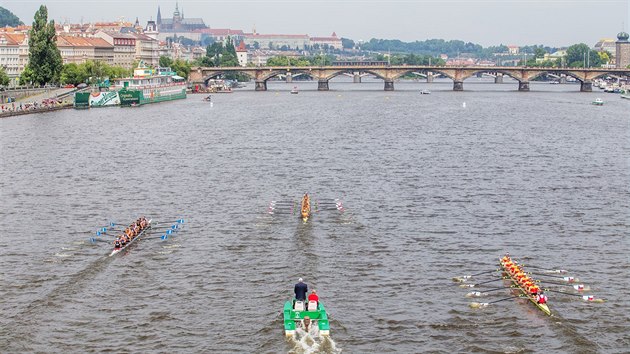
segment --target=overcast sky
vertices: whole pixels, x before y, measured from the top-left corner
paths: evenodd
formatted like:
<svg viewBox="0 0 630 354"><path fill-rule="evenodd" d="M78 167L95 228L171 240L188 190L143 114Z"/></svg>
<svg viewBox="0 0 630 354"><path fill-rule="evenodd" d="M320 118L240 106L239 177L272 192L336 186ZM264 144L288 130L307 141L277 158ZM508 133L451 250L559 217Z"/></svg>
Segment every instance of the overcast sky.
<svg viewBox="0 0 630 354"><path fill-rule="evenodd" d="M409 41L439 38L447 40L456 39L478 43L484 46L503 44L565 46L582 42L592 45L601 38L614 38L622 30L627 32L630 19L630 0L377 0L201 0L180 0L179 7L187 18L200 17L209 27L239 29L249 33L255 26L257 33L270 34L308 34L312 36L326 36L335 31L338 36L358 40L368 40L372 38L395 39ZM48 7L49 18L59 22L113 21L122 17L133 22L137 16L144 27L147 20L156 18L158 4L161 8L162 18L171 18L175 7L175 1L157 0L1 0L0 5L15 13L24 23L31 25L35 11L43 4Z"/></svg>

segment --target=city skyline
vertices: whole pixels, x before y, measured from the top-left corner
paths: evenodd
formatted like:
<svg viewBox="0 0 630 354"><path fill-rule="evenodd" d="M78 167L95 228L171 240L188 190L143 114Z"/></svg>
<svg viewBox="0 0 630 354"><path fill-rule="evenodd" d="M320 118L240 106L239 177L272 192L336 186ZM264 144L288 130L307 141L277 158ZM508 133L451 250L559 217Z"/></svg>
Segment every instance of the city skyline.
<svg viewBox="0 0 630 354"><path fill-rule="evenodd" d="M171 18L177 4L186 17L201 17L210 28L231 28L250 32L255 28L258 33L307 34L314 36L330 35L334 31L341 37L367 41L372 38L410 41L431 39L460 40L488 46L502 44L519 46L537 44L559 47L582 42L592 45L602 38L613 38L622 30L627 32L630 16L630 0L601 0L597 1L539 0L488 0L471 2L463 0L413 0L373 1L341 0L337 1L281 0L266 1L242 0L230 1L222 0L209 2L198 0L172 1L142 1L127 2L116 0L107 2L66 0L5 0L2 6L14 13L27 25L31 25L35 11L43 4L48 7L49 18L61 23L116 21L123 17L126 21L134 22L137 16L143 26L151 19L155 20L159 5L163 18Z"/></svg>

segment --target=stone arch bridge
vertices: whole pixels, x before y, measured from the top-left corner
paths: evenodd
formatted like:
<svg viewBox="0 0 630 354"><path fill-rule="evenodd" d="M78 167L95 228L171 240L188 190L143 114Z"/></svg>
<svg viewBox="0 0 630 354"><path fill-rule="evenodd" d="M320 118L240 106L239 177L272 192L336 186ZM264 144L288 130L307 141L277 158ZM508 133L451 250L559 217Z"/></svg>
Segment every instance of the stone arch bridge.
<svg viewBox="0 0 630 354"><path fill-rule="evenodd" d="M453 80L453 91L464 91L464 80L473 76L484 73L489 73L495 76L495 82L502 82L503 76L508 76L518 81L518 91L529 91L529 82L546 73L555 75L561 78L572 77L581 82L581 92L592 92L592 81L599 77L607 75L622 76L630 76L630 69L578 68L543 68L521 67L451 66L416 66L408 65L392 66L388 65L376 66L345 66L337 65L335 66L319 66L297 67L293 66L273 67L192 67L188 80L194 84L201 84L227 73L242 73L252 78L255 82L255 90L260 91L267 91L267 80L277 76L287 76L288 81L292 75L305 74L318 81L318 90L323 91L329 90L329 81L339 75L358 75L358 73L369 73L384 80L384 91L394 91L394 81L409 73L425 73L428 81L432 81L434 75L440 74Z"/></svg>

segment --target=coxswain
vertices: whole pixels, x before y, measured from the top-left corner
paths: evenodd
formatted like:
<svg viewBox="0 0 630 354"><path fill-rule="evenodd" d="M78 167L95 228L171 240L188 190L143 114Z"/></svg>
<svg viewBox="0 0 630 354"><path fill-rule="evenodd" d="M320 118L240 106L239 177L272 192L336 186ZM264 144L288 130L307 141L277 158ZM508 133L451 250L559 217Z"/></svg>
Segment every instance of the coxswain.
<svg viewBox="0 0 630 354"><path fill-rule="evenodd" d="M545 304L547 301L547 297L541 290L536 296L536 300L538 303L539 304Z"/></svg>

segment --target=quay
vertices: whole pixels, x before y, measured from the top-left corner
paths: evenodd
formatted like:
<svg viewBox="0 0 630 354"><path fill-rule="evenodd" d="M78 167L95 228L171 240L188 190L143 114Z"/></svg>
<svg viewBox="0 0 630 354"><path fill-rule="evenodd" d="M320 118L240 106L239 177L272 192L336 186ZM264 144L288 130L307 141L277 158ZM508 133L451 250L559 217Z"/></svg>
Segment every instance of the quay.
<svg viewBox="0 0 630 354"><path fill-rule="evenodd" d="M407 74L421 74L427 77L427 82L432 82L435 76L440 75L453 79L453 91L464 91L464 80L476 75L485 73L495 77L495 83L503 83L503 76L508 76L518 81L518 91L529 91L530 82L543 74L551 74L560 77L560 82L566 82L566 77L572 77L580 81L580 92L592 92L593 81L603 76L626 77L630 76L630 68L551 68L525 67L471 66L442 66L382 65L348 66L337 65L333 66L307 66L303 67L293 66L271 67L193 67L189 75L189 81L193 84L203 84L222 75L229 73L243 73L255 81L255 91L267 91L267 81L272 78L286 76L286 81L290 82L292 76L300 74L307 75L318 81L318 91L329 91L329 80L341 75L346 75L355 77L354 82L360 82L361 75L367 73L384 80L384 91L394 91L394 81Z"/></svg>

